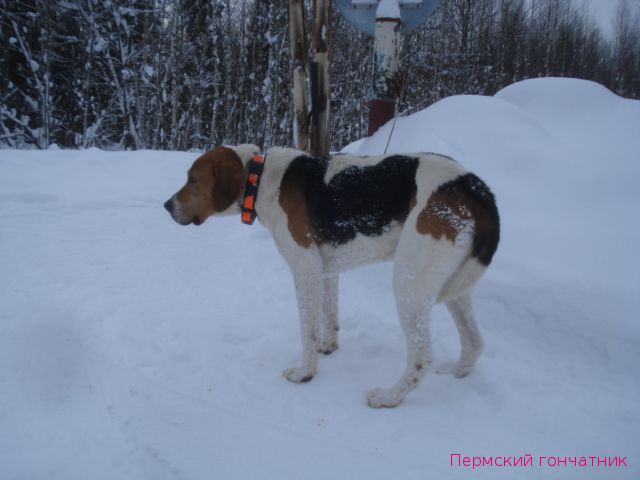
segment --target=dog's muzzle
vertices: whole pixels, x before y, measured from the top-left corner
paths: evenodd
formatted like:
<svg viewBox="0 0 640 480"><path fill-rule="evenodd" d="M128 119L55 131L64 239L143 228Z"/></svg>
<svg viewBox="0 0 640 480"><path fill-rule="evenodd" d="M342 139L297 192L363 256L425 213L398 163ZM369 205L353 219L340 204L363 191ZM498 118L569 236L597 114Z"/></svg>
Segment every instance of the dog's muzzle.
<svg viewBox="0 0 640 480"><path fill-rule="evenodd" d="M186 225L191 222L185 222L182 218L179 207L176 202L175 197L174 196L164 203L164 208L168 211L171 216L173 220L182 225Z"/></svg>
<svg viewBox="0 0 640 480"><path fill-rule="evenodd" d="M174 199L173 197L164 203L164 207L173 217L173 214L175 207Z"/></svg>
<svg viewBox="0 0 640 480"><path fill-rule="evenodd" d="M180 210L179 205L176 201L174 196L164 203L164 208L171 214L172 219L182 226L191 224L200 225L203 223L200 217L197 215L189 219L185 219L182 215Z"/></svg>

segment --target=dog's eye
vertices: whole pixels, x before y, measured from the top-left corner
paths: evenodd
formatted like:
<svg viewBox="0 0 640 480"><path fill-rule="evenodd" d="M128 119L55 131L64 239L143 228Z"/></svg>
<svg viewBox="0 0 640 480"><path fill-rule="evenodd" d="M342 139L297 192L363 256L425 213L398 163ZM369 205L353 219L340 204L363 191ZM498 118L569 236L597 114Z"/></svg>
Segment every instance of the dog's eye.
<svg viewBox="0 0 640 480"><path fill-rule="evenodd" d="M188 182L186 183L192 184L196 182L196 181L193 175L188 175Z"/></svg>

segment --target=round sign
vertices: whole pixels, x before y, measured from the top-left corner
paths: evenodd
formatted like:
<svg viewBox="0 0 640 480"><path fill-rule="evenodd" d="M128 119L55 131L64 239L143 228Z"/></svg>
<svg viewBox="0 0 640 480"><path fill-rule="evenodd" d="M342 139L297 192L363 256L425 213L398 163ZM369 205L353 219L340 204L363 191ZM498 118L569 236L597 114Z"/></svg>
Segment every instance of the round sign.
<svg viewBox="0 0 640 480"><path fill-rule="evenodd" d="M375 31L376 11L380 0L335 0L336 5L347 21L360 31L373 36ZM401 13L401 20L402 34L406 34L411 32L422 24L432 15L440 0L398 0Z"/></svg>

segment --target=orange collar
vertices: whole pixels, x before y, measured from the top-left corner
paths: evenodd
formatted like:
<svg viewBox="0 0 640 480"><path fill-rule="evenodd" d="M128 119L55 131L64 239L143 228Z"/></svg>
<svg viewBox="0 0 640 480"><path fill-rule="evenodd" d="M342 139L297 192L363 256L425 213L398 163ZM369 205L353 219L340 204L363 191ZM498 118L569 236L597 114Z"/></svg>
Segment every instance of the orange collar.
<svg viewBox="0 0 640 480"><path fill-rule="evenodd" d="M255 204L257 200L258 189L266 158L266 155L254 154L253 158L249 161L247 181L245 187L244 198L242 206L242 210L241 219L244 224L251 225L253 224L257 215L255 208Z"/></svg>

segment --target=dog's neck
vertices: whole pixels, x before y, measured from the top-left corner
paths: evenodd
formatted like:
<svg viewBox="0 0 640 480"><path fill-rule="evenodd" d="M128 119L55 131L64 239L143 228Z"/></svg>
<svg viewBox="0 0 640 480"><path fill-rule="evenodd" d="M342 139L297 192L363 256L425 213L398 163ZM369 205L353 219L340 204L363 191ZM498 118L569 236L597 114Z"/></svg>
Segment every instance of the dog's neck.
<svg viewBox="0 0 640 480"><path fill-rule="evenodd" d="M228 148L232 150L236 153L242 164L243 170L243 174L242 183L243 187L239 193L233 205L233 208L230 208L227 214L232 215L242 214L247 181L249 176L249 169L254 155L259 154L261 149L256 145L246 143L248 144L234 145L224 145Z"/></svg>
<svg viewBox="0 0 640 480"><path fill-rule="evenodd" d="M266 159L266 155L262 154L254 154L252 158L245 164L245 187L243 195L241 197L241 219L243 223L249 225L253 224L257 216L256 205L261 177L263 172Z"/></svg>

